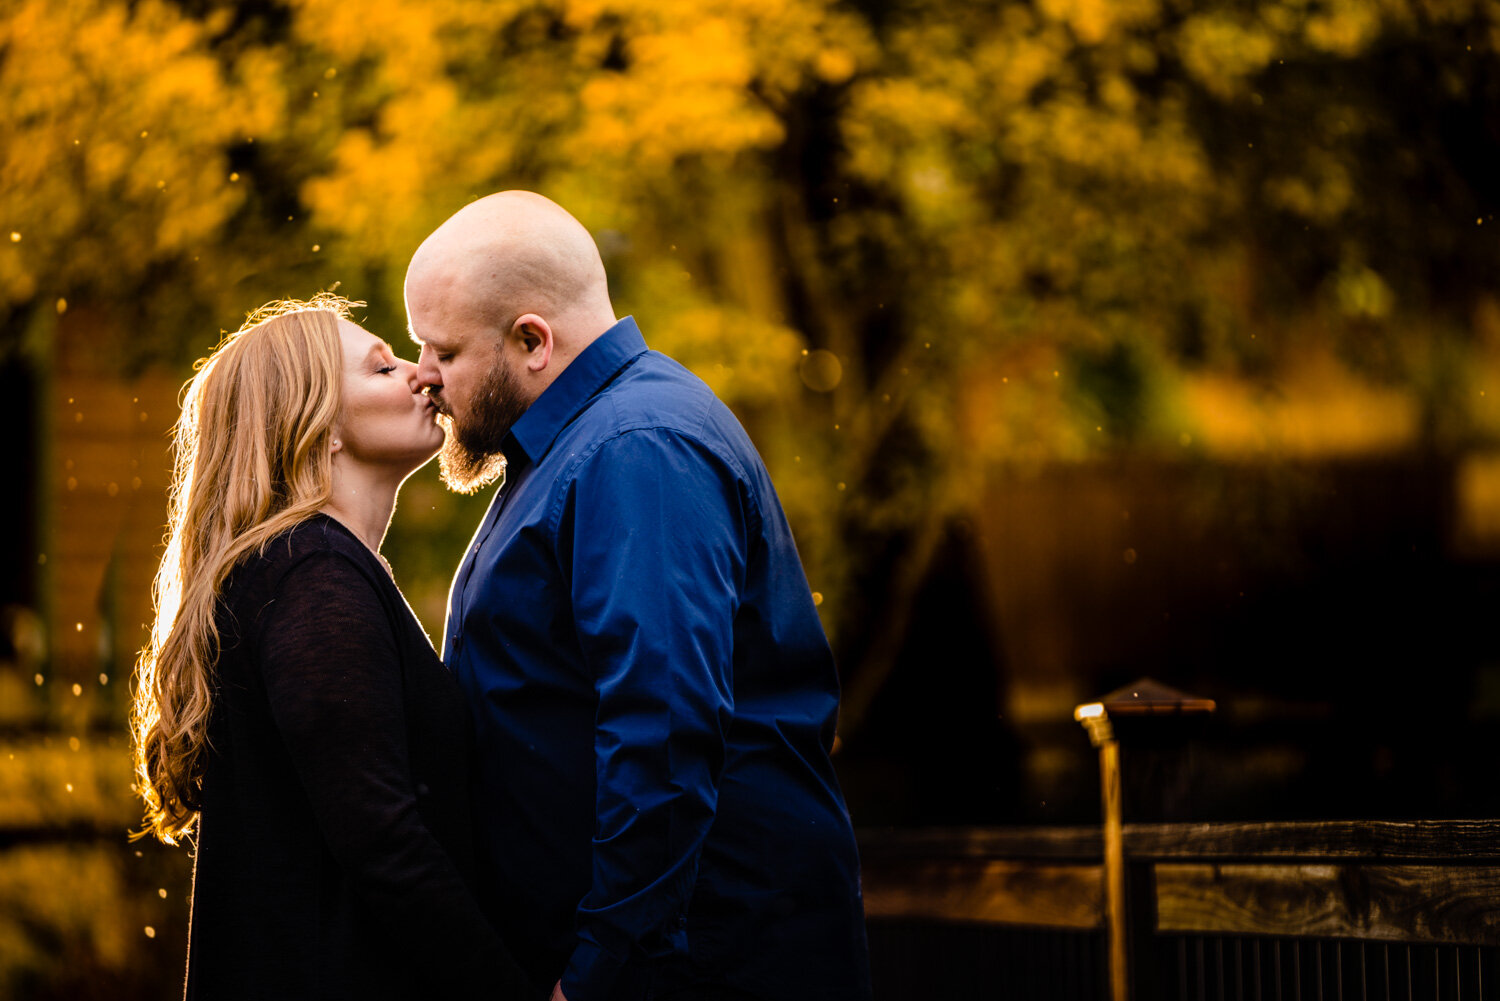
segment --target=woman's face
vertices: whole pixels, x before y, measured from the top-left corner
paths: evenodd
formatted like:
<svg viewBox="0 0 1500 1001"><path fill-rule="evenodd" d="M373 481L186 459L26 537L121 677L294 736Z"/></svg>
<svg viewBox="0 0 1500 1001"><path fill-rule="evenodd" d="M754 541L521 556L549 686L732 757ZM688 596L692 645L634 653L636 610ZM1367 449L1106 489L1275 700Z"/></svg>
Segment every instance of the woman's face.
<svg viewBox="0 0 1500 1001"><path fill-rule="evenodd" d="M344 356L342 412L335 433L346 461L408 473L430 459L444 443L444 432L435 422L436 411L431 401L419 392L415 363L396 358L388 344L352 322L342 318L338 321Z"/></svg>

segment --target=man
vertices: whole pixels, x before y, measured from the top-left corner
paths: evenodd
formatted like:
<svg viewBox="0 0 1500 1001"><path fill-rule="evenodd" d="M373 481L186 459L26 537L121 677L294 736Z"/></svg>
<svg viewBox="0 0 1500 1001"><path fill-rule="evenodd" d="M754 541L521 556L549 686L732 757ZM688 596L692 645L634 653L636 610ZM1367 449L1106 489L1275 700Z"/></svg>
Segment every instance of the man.
<svg viewBox="0 0 1500 1001"><path fill-rule="evenodd" d="M632 318L616 320L597 248L586 230L559 206L534 193L493 194L462 209L421 244L406 275L406 301L413 337L421 346L418 375L450 428L439 463L448 485L464 492L506 476L454 579L443 654L473 706L480 757L476 820L490 906L508 944L534 977L570 1001L613 999L861 999L869 996L864 926L852 829L829 759L838 696L834 666L780 505L761 461L739 423L698 378L646 345Z"/></svg>

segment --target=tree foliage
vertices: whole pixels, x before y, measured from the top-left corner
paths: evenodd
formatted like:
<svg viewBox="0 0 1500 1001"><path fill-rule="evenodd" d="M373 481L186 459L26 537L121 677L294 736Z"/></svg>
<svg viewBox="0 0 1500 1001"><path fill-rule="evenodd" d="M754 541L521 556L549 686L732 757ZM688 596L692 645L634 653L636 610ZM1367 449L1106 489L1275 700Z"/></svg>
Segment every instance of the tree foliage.
<svg viewBox="0 0 1500 1001"><path fill-rule="evenodd" d="M136 356L179 365L259 300L331 285L371 301L371 325L394 338L405 262L424 234L466 201L498 188L535 187L566 205L599 237L620 309L638 314L650 341L696 369L747 421L774 472L848 672L874 677L948 520L973 507L994 464L1084 459L1121 449L1174 450L1195 431L1182 381L1200 372L1270 384L1311 350L1332 351L1369 378L1417 396L1432 448L1500 434L1500 416L1464 402L1465 361L1486 352L1495 281L1500 5L1488 0L1039 0L998 4L971 0L406 0L227 3L8 0L0 27L0 216L1 305L11 344L59 299L91 302L140 319Z"/></svg>

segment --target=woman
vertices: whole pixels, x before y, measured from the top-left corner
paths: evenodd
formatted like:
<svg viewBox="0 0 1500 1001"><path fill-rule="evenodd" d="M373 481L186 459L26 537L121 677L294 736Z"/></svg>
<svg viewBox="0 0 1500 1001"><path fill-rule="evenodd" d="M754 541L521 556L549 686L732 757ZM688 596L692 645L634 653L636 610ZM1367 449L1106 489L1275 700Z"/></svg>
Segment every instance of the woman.
<svg viewBox="0 0 1500 1001"><path fill-rule="evenodd" d="M196 850L186 995L188 999L522 997L533 993L475 903L467 782L471 724L460 694L399 592L379 551L401 482L436 453L444 437L414 379L415 367L347 318L353 303L327 293L307 302L278 302L257 312L207 359L188 386L176 434L169 543L156 580L157 618L137 674L132 729L148 830L169 843L192 836Z"/></svg>

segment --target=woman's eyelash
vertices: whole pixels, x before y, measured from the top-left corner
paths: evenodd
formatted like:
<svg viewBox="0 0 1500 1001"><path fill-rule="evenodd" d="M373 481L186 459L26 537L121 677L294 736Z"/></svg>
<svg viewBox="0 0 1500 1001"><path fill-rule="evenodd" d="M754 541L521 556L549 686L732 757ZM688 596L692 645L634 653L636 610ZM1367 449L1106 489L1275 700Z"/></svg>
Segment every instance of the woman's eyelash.
<svg viewBox="0 0 1500 1001"><path fill-rule="evenodd" d="M392 365L386 366L377 369L377 373L382 374L387 374L396 370L396 366Z"/></svg>

